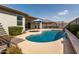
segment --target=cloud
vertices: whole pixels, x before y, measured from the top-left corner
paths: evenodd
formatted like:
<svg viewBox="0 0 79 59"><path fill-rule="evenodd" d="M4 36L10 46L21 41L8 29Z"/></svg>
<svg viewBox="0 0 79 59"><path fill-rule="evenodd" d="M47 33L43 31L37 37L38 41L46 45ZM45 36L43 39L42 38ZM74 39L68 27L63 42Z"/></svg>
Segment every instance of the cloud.
<svg viewBox="0 0 79 59"><path fill-rule="evenodd" d="M68 10L64 10L64 11L58 13L58 15L65 15L69 13L69 11Z"/></svg>
<svg viewBox="0 0 79 59"><path fill-rule="evenodd" d="M63 16L69 14L69 10L63 10L62 12L58 12L55 16L49 16L48 18L52 20L59 21L64 21L67 16Z"/></svg>
<svg viewBox="0 0 79 59"><path fill-rule="evenodd" d="M57 16L53 16L52 18L60 19L59 18L61 17Z"/></svg>

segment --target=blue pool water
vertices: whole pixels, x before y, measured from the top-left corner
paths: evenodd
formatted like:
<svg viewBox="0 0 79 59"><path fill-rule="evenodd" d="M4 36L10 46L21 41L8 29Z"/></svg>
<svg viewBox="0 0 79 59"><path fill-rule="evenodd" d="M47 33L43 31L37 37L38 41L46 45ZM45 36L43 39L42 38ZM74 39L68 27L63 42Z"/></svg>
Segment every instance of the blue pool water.
<svg viewBox="0 0 79 59"><path fill-rule="evenodd" d="M27 40L34 42L48 42L55 41L65 36L64 32L59 30L53 30L49 31L43 31L42 34L32 35L26 37Z"/></svg>

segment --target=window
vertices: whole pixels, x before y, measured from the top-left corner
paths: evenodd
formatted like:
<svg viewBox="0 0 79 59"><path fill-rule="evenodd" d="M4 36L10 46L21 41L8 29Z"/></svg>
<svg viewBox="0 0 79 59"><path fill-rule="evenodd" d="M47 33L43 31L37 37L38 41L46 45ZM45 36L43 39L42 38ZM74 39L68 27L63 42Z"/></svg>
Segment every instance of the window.
<svg viewBox="0 0 79 59"><path fill-rule="evenodd" d="M22 21L23 17L21 16L17 16L17 25L21 25L20 26L22 25Z"/></svg>

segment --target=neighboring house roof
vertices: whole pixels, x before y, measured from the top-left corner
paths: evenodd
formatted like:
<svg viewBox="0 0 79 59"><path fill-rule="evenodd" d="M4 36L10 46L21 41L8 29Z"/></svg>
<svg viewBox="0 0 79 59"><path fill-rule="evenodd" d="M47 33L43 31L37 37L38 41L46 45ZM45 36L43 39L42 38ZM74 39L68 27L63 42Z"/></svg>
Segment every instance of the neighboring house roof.
<svg viewBox="0 0 79 59"><path fill-rule="evenodd" d="M29 18L36 19L36 17L31 16L24 12L22 12L18 10L11 8L10 8L6 6L0 5L0 10L4 10L9 12L22 15L26 17L27 15Z"/></svg>
<svg viewBox="0 0 79 59"><path fill-rule="evenodd" d="M33 21L38 22L49 23L57 23L52 21L53 20L43 19L37 19Z"/></svg>
<svg viewBox="0 0 79 59"><path fill-rule="evenodd" d="M43 18L42 22L54 22L52 20L44 19Z"/></svg>

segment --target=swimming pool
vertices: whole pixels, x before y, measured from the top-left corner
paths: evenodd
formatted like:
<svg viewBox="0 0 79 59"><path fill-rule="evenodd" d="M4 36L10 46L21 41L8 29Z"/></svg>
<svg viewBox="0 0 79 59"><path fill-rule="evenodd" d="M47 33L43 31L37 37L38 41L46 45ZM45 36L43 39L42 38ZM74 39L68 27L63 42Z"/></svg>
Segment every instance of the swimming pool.
<svg viewBox="0 0 79 59"><path fill-rule="evenodd" d="M64 32L60 30L52 30L48 31L44 31L40 34L32 35L26 37L27 40L34 42L48 42L55 41L65 36Z"/></svg>

